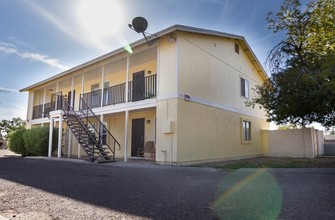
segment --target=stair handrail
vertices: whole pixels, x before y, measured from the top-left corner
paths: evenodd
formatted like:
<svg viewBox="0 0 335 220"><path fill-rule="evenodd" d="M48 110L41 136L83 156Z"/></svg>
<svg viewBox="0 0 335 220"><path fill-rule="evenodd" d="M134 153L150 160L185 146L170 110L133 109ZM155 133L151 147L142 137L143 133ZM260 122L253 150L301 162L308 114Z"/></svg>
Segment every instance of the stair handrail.
<svg viewBox="0 0 335 220"><path fill-rule="evenodd" d="M96 139L95 138L92 134L92 133L88 128L83 122L80 118L80 117L67 101L67 97L66 99L61 93L61 95L57 95L61 97L62 104L61 106L61 110L62 110L69 115L68 113L71 111L71 113L73 112L74 114L81 126L81 128L83 128L92 140L94 140L95 145L97 145ZM93 157L92 159L95 160L94 153L95 155L94 149L94 145L92 151ZM67 106L67 108L63 108L65 107L63 103ZM108 156L106 155L101 155L104 156ZM90 124L92 125L91 122Z"/></svg>
<svg viewBox="0 0 335 220"><path fill-rule="evenodd" d="M112 151L113 155L113 159L115 159L115 149L116 145L118 146L119 150L121 149L121 145L120 144L116 139L110 132L105 125L101 121L94 113L87 103L86 103L82 97L81 95L80 98L80 105L79 110L84 116L87 121L91 124L92 124L89 119L89 115L91 117L93 117L98 121L99 125L99 129L105 129L107 134L112 138L113 144L113 149L108 145L106 140L106 146ZM100 144L103 139L102 134L96 130L96 129L93 125L94 130L99 134L99 138ZM86 114L83 112L86 111ZM87 113L89 112L90 114Z"/></svg>

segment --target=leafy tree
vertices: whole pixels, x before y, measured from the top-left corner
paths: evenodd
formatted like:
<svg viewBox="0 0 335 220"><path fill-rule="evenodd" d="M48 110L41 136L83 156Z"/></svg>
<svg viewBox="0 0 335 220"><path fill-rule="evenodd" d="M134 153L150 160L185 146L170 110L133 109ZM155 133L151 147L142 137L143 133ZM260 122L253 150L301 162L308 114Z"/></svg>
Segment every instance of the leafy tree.
<svg viewBox="0 0 335 220"><path fill-rule="evenodd" d="M278 124L292 124L304 126L313 122L319 122L326 126L334 125L335 115L335 47L335 0L317 0L311 1L303 8L298 0L286 0L277 14L269 13L267 18L269 27L274 33L285 32L285 38L270 51L267 62L272 72L271 77L262 85L255 88L255 96L246 104L253 107L258 104L265 109L269 121L274 121Z"/></svg>
<svg viewBox="0 0 335 220"><path fill-rule="evenodd" d="M14 118L11 120L2 120L0 123L0 131L2 131L8 133L11 131L13 131L23 128L21 127L25 127L26 122L19 117L18 118Z"/></svg>

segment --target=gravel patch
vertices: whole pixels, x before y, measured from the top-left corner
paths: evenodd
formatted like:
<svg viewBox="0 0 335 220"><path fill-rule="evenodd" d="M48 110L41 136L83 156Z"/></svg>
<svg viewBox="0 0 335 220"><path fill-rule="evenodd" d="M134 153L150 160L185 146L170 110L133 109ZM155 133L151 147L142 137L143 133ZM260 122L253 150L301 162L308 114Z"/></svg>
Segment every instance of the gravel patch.
<svg viewBox="0 0 335 220"><path fill-rule="evenodd" d="M69 219L73 220L90 219L94 220L113 219L146 219L146 218L134 216L129 214L123 213L89 204L78 201L50 193L31 187L5 180L0 179L0 220L52 220Z"/></svg>

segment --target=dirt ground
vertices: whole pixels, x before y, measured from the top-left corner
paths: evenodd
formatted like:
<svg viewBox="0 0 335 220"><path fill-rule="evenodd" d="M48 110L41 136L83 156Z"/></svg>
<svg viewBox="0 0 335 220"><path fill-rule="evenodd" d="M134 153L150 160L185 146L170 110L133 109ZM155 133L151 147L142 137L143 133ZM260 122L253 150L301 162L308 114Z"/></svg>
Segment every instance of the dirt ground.
<svg viewBox="0 0 335 220"><path fill-rule="evenodd" d="M8 149L0 149L0 159L1 157L10 156L22 156L13 152Z"/></svg>
<svg viewBox="0 0 335 220"><path fill-rule="evenodd" d="M203 164L200 166L207 166L217 168L229 169L250 168L335 168L335 157L319 157L311 159L297 158L286 158L264 157L260 157L256 158L244 159L238 160L226 161L211 163Z"/></svg>

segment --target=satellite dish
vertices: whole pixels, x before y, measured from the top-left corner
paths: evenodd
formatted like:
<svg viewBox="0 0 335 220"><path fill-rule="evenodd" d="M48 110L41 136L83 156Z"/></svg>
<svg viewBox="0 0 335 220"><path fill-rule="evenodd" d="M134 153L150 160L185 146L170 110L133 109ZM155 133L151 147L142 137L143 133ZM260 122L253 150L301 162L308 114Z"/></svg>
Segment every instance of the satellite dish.
<svg viewBox="0 0 335 220"><path fill-rule="evenodd" d="M132 21L132 26L134 30L138 33L144 33L148 26L148 23L146 19L142 17L135 17Z"/></svg>
<svg viewBox="0 0 335 220"><path fill-rule="evenodd" d="M154 35L149 33L147 33L145 32L148 26L148 23L146 19L142 17L136 17L132 20L132 24L128 24L129 28L130 28L137 32L138 33L142 33L142 34L148 43L149 46L155 42L149 38ZM149 36L147 35L149 34ZM156 36L155 34L154 36Z"/></svg>

